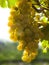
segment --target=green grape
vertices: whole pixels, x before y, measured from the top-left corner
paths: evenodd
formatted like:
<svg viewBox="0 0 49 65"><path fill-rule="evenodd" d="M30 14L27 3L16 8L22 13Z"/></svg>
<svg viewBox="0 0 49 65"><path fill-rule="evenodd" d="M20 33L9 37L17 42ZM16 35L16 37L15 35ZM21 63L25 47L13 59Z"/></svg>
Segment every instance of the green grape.
<svg viewBox="0 0 49 65"><path fill-rule="evenodd" d="M42 47L45 48L48 46L48 41L47 40L43 40L42 43Z"/></svg>
<svg viewBox="0 0 49 65"><path fill-rule="evenodd" d="M43 53L47 53L47 49L45 49L47 48L43 49Z"/></svg>
<svg viewBox="0 0 49 65"><path fill-rule="evenodd" d="M43 53L47 53L47 50L49 45L47 40L43 40L42 43L42 49Z"/></svg>

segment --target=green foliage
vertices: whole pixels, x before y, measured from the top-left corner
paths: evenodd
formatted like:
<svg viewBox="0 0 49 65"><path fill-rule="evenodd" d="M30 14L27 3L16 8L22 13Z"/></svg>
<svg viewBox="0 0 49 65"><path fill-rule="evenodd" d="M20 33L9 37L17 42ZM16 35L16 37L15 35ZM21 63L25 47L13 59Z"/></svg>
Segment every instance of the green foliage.
<svg viewBox="0 0 49 65"><path fill-rule="evenodd" d="M6 8L4 7L9 7L9 8L15 5L15 2L18 0L0 0L0 6Z"/></svg>
<svg viewBox="0 0 49 65"><path fill-rule="evenodd" d="M15 5L16 0L7 0L8 6L9 8Z"/></svg>
<svg viewBox="0 0 49 65"><path fill-rule="evenodd" d="M49 0L40 0L41 5L44 7L48 7L49 3Z"/></svg>
<svg viewBox="0 0 49 65"><path fill-rule="evenodd" d="M0 6L3 7L7 7L6 0L0 0Z"/></svg>

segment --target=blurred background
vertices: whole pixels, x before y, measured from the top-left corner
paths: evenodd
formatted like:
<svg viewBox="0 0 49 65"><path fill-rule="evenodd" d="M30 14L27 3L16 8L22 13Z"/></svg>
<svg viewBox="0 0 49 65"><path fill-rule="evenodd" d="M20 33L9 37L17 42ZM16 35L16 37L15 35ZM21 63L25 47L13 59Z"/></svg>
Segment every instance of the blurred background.
<svg viewBox="0 0 49 65"><path fill-rule="evenodd" d="M30 63L26 63L21 60L21 58L23 51L18 51L16 48L16 47L18 44L19 43L15 43L8 41L3 40L5 41L1 40L0 40L0 65L49 65L49 52L45 54L44 55L40 49L39 48L39 53L35 60Z"/></svg>

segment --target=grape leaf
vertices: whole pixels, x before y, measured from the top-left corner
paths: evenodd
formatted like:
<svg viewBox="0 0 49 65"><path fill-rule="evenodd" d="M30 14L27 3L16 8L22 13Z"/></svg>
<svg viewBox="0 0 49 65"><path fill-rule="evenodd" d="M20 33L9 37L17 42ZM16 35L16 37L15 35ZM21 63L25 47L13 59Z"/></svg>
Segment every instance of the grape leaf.
<svg viewBox="0 0 49 65"><path fill-rule="evenodd" d="M7 0L8 4L8 6L9 8L15 5L16 1L17 0Z"/></svg>
<svg viewBox="0 0 49 65"><path fill-rule="evenodd" d="M0 6L4 8L5 7L7 7L7 3L6 0L0 0Z"/></svg>

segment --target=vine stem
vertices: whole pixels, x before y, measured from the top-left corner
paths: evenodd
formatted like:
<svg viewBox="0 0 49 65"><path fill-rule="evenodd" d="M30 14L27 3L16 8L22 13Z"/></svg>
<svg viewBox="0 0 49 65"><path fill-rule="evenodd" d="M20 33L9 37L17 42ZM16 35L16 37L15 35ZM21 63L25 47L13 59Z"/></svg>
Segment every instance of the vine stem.
<svg viewBox="0 0 49 65"><path fill-rule="evenodd" d="M40 0L36 0L37 4L33 4L32 5L33 8L39 13L43 12L46 17L49 18L45 11L46 10L48 10L49 12L49 8L46 8L42 7L42 6L39 1ZM40 8L41 9L36 8L36 6L34 5L38 5Z"/></svg>

